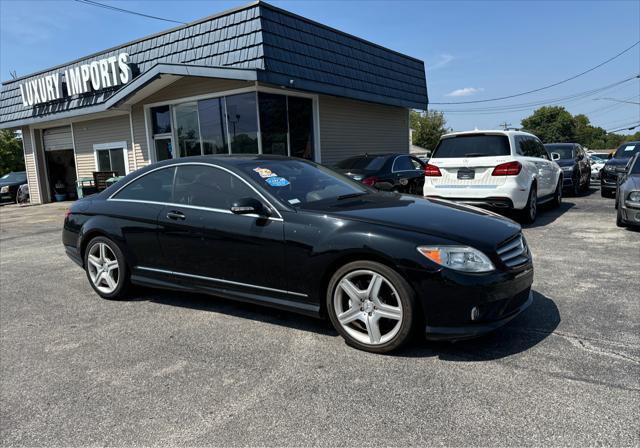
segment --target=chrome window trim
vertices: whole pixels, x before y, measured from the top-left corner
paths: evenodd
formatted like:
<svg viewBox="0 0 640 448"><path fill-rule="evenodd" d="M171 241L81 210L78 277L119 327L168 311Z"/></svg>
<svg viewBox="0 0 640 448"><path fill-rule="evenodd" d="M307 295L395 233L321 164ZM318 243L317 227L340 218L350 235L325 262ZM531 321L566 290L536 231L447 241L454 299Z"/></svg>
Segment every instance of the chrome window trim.
<svg viewBox="0 0 640 448"><path fill-rule="evenodd" d="M217 212L221 211L226 213L233 214L230 210L225 210L221 209L172 203L170 202L160 202L140 200L124 199L120 199L113 197L116 195L130 184L153 172L164 169L177 168L181 166L195 165L213 167L224 171L234 176L241 181L257 194L260 198L266 202L269 208L277 213L278 218L269 217L270 220L276 220L283 221L282 216L278 209L261 193L244 179L234 172L224 167L212 163L200 162L183 162L155 168L144 173L132 179L118 189L107 198L108 201L123 201L143 203L148 203L164 205L170 205L178 207L192 208ZM239 216L258 217L258 215L237 215Z"/></svg>
<svg viewBox="0 0 640 448"><path fill-rule="evenodd" d="M175 271L171 271L160 269L141 266L136 266L137 269L173 275L175 275L204 280L213 281L221 283L247 287L269 291L289 294L307 298L309 296L306 294L289 291L273 288L244 283L210 277L184 273Z"/></svg>
<svg viewBox="0 0 640 448"><path fill-rule="evenodd" d="M407 157L412 160L412 156L409 154L406 155L402 154L404 155L399 155L395 157L393 162L392 165L392 171L391 169L392 174L395 173L412 172L421 171L417 169L405 170L395 170L395 164L398 158L403 157Z"/></svg>

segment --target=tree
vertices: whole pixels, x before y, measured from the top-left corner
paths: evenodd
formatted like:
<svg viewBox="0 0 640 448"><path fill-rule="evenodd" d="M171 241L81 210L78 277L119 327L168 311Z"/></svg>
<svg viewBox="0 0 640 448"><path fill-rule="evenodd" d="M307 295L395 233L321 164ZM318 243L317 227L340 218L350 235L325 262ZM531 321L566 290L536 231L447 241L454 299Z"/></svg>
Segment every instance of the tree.
<svg viewBox="0 0 640 448"><path fill-rule="evenodd" d="M576 142L576 123L573 116L564 107L556 106L546 106L535 110L533 114L521 121L523 128L540 138L544 143L563 142Z"/></svg>
<svg viewBox="0 0 640 448"><path fill-rule="evenodd" d="M12 130L5 129L0 131L0 176L12 171L24 171L25 167L22 145L22 140L17 138L17 133Z"/></svg>
<svg viewBox="0 0 640 448"><path fill-rule="evenodd" d="M442 135L450 131L446 126L446 121L442 112L432 110L423 112L413 111L410 112L410 126L413 131L413 144L432 151L436 146Z"/></svg>

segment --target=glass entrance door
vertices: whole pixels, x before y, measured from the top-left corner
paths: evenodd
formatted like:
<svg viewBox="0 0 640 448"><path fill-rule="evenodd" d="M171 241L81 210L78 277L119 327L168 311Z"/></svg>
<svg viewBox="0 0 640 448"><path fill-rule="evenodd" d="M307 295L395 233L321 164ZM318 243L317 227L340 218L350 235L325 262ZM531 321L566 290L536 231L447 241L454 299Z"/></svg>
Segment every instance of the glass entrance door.
<svg viewBox="0 0 640 448"><path fill-rule="evenodd" d="M166 160L175 158L171 137L154 137L156 161Z"/></svg>

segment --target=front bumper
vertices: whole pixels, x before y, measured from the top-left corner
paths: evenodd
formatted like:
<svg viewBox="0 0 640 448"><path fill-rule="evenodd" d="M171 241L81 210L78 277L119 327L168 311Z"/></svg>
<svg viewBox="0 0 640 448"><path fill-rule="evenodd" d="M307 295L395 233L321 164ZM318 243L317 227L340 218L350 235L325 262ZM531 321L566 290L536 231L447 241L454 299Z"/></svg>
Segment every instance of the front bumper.
<svg viewBox="0 0 640 448"><path fill-rule="evenodd" d="M416 268L405 271L406 276L415 291L423 313L427 339L438 340L448 339L457 340L475 337L504 325L528 307L531 302L531 287L533 282L534 270L531 261L515 269L508 269L500 265L499 261L491 259L499 269L489 274L467 274L443 268L429 273Z"/></svg>
<svg viewBox="0 0 640 448"><path fill-rule="evenodd" d="M426 339L431 340L461 340L474 338L485 334L495 330L503 326L515 318L533 303L533 294L530 289L521 293L521 298L515 297L503 305L509 310L498 320L482 323L449 327L439 326L425 326ZM527 297L523 302L522 297Z"/></svg>
<svg viewBox="0 0 640 448"><path fill-rule="evenodd" d="M622 218L625 223L629 225L636 226L640 226L640 203L627 200L621 200L619 204L621 211Z"/></svg>

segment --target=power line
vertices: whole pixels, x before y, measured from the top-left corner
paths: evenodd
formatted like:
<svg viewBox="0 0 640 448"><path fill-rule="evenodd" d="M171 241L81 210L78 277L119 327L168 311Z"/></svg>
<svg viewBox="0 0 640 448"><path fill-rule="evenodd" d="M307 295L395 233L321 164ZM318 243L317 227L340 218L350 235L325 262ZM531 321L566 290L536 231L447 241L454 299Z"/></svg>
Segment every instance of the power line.
<svg viewBox="0 0 640 448"><path fill-rule="evenodd" d="M598 68L614 60L632 49L638 45L640 41L638 41L619 53L603 62L580 73L555 83L542 87L524 92L506 96L488 99L468 101L452 102L435 102L429 103L435 105L444 105L467 104L490 102L513 98L537 92L551 88L567 82L577 78L597 69Z"/></svg>
<svg viewBox="0 0 640 448"><path fill-rule="evenodd" d="M469 109L447 110L442 110L442 112L453 114L493 114L507 112L511 112L526 111L533 107L551 104L564 103L581 100L600 93L635 79L640 78L640 75L635 75L620 81L601 87L562 97L546 99L532 102L497 106L473 108Z"/></svg>
<svg viewBox="0 0 640 448"><path fill-rule="evenodd" d="M76 2L111 10L119 12L126 13L143 17L162 21L167 22L183 25L187 23L174 20L142 13L113 6L105 4L92 0L75 0Z"/></svg>
<svg viewBox="0 0 640 448"><path fill-rule="evenodd" d="M612 98L596 98L593 100L602 100L618 102L623 103L631 104L636 105L640 105L640 102L634 102L620 99Z"/></svg>
<svg viewBox="0 0 640 448"><path fill-rule="evenodd" d="M640 123L636 123L634 126L621 128L622 129L609 130L605 131L608 133L612 133L620 131L632 130L638 127L640 127Z"/></svg>

